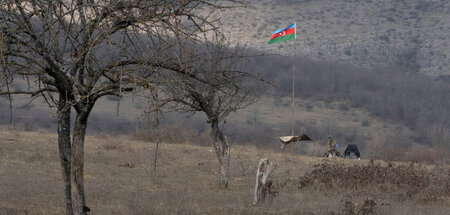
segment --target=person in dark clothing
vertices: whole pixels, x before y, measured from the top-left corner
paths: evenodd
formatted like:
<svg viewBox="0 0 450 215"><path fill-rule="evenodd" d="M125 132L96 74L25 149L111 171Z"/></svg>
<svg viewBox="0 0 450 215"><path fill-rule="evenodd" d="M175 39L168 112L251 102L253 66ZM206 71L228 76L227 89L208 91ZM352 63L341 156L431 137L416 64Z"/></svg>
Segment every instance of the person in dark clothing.
<svg viewBox="0 0 450 215"><path fill-rule="evenodd" d="M345 150L344 155L346 157L351 155L351 153L353 153L358 157L356 158L360 158L360 153L356 145L357 144L349 144Z"/></svg>

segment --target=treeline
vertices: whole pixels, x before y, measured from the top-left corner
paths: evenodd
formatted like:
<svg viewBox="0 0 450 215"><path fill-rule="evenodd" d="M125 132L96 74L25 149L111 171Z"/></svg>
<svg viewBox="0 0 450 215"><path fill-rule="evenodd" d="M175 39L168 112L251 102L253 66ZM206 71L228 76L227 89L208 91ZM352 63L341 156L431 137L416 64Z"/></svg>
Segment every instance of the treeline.
<svg viewBox="0 0 450 215"><path fill-rule="evenodd" d="M39 107L33 103L19 105L13 99L13 108L11 113L9 102L6 98L0 98L0 128L11 128L26 131L32 131L45 130L53 133L57 127L57 122L55 114L48 110ZM90 135L101 133L118 134L128 133L136 130L139 124L137 118L127 118L121 115L116 115L115 113L99 112L94 112L91 117L93 122L88 126L87 133ZM74 123L75 115L73 110L72 113L72 124Z"/></svg>
<svg viewBox="0 0 450 215"><path fill-rule="evenodd" d="M450 85L446 82L434 80L430 77L416 73L415 68L381 68L373 69L359 68L350 65L324 62L318 62L302 58L288 58L277 56L266 56L255 59L254 68L264 71L264 78L270 80L279 88L273 91L274 96L291 96L292 70L295 64L296 72L296 85L295 89L297 97L318 100L329 103L337 101L346 101L345 105L338 108L345 109L349 107L366 109L375 117L391 122L398 122L412 129L416 134L412 137L415 142L432 146L443 147L450 150Z"/></svg>
<svg viewBox="0 0 450 215"><path fill-rule="evenodd" d="M390 122L401 123L414 131L414 136L404 136L407 134L396 131L386 135L385 139L396 140L384 143L398 147L408 146L413 143L418 143L435 148L444 148L450 151L450 86L447 82L434 80L430 77L419 74L413 69L397 68L381 68L375 69L359 68L350 65L315 61L299 57L297 59L278 56L263 56L250 59L249 69L258 70L263 77L274 85L268 96L278 98L291 95L292 71L294 64L296 69L296 98L301 99L307 99L321 101L330 104L337 102L344 102L337 108L344 110L351 108L359 108L364 109L371 113L373 117ZM171 115L165 114L160 126L163 138L167 141L183 142L188 141L193 144L208 145L209 127L204 116L200 114L187 118L183 115ZM249 118L247 124L225 124L224 128L233 142L241 144L253 144L259 147L277 148L277 136L286 134L279 131L290 131L290 124L280 125L275 129L261 121L255 121ZM146 140L154 140L155 131L148 127L153 123L141 118L141 122L137 119L127 119L122 116L111 113L94 113L92 123L87 129L90 134L105 132L115 134L132 133L138 130L137 135ZM343 143L358 143L363 151L369 138L361 134L359 128L346 128L340 127L338 122L326 126L307 122L297 121L296 129L305 126L322 145L322 139L332 132ZM31 104L22 108L16 108L13 112L13 124L22 129L29 130L46 129L52 131L55 126L55 120L48 118L49 113L40 111ZM0 102L0 125L9 125L9 105L7 99L3 98ZM368 126L372 122L362 119L361 126ZM382 149L387 147L383 145Z"/></svg>

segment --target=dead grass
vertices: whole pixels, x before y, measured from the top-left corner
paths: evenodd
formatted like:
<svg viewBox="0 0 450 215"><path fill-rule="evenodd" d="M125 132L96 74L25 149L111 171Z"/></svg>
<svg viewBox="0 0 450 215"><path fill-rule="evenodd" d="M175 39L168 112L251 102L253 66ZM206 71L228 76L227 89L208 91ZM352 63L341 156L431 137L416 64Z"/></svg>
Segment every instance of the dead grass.
<svg viewBox="0 0 450 215"><path fill-rule="evenodd" d="M369 164L357 165L359 164L347 165L340 163L337 164L326 162L314 166L311 171L307 173L296 181L288 180L280 184L281 189L286 188L291 190L293 185L299 190L303 190L312 187L317 190L321 189L343 191L348 190L357 193L361 193L370 192L373 196L380 193L389 194L403 200L415 199L427 201L431 199L445 198L450 196L450 172L447 172L443 169L438 169L431 171L423 167L413 163L407 164L399 164L395 165L392 163L383 164L379 162L370 161Z"/></svg>
<svg viewBox="0 0 450 215"><path fill-rule="evenodd" d="M441 167L402 163L389 164L381 161L325 159L257 149L257 147L233 146L232 150L230 190L218 190L218 164L216 156L208 147L180 144L161 144L157 172L152 171L155 144L138 141L129 141L127 137L112 137L104 134L99 137L88 137L86 144L85 182L88 206L93 210L90 214L335 214L443 214L449 213L450 198L448 181L450 172L449 167ZM0 214L64 214L61 174L56 142L56 135L52 133L0 131ZM255 207L251 206L256 167L259 159L266 157L278 164L272 178L275 192L264 205ZM327 179L332 174L332 180ZM356 188L351 184L357 184Z"/></svg>

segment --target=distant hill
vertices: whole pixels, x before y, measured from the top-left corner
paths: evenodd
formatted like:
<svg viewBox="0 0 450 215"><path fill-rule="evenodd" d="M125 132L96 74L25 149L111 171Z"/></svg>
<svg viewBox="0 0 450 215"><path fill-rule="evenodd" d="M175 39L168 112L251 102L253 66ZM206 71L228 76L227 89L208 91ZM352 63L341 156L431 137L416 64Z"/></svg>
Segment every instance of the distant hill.
<svg viewBox="0 0 450 215"><path fill-rule="evenodd" d="M450 53L450 1L429 1L407 0L403 1L373 0L308 0L292 1L245 0L248 8L240 8L222 13L222 27L231 32L233 42L246 44L250 50L258 49L264 53L277 53L291 55L297 50L297 58L266 56L250 59L250 70L259 72L277 87L271 90L257 103L230 115L224 128L230 139L240 144L250 143L260 146L278 146L278 136L289 135L292 117L290 104L292 68L296 64L296 94L295 127L297 133L303 127L317 142L323 144L328 134L333 134L339 143L358 143L364 152L366 146L376 146L384 150L386 145L407 148L417 143L449 150L450 126L450 85L429 79L435 78L450 79L449 59ZM105 132L115 134L133 132L149 125L153 115L146 116L143 112L148 103L130 95L120 99L110 97L101 99L94 108L88 127L89 134ZM26 131L44 129L56 132L55 109L49 110L43 100L39 99L30 104L27 96L15 96L12 101L12 125ZM203 114L199 113L189 118L180 114L164 114L161 127L190 128L195 129L199 136L209 137L209 127ZM297 40L267 46L268 39L272 31L286 26L295 21L298 27ZM0 127L9 125L9 102L7 97L0 97ZM418 74L406 74L397 70L423 73L433 78ZM12 87L19 89L27 87L24 81ZM299 149L302 154L307 150ZM368 148L368 152L375 151Z"/></svg>
<svg viewBox="0 0 450 215"><path fill-rule="evenodd" d="M450 78L450 1L446 0L306 0L280 0L276 1L264 0L244 0L248 7L221 13L223 25L232 35L234 41L246 44L251 47L270 52L291 55L296 51L298 55L323 60L349 63L367 66L400 66L409 71L423 73L436 78ZM297 40L273 45L266 45L270 35L276 29L285 27L293 22L297 22Z"/></svg>

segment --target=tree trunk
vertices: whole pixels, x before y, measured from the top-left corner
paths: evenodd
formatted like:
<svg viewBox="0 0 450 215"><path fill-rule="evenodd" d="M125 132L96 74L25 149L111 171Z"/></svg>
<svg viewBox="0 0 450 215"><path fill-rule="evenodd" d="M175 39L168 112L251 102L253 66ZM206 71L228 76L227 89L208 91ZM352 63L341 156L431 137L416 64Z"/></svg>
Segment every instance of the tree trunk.
<svg viewBox="0 0 450 215"><path fill-rule="evenodd" d="M230 160L230 155L229 151L230 149L228 145L227 144L226 149L224 149L221 153L220 164L221 172L220 170L220 175L219 186L222 188L227 189L228 187L229 176L230 168L230 164L229 166Z"/></svg>
<svg viewBox="0 0 450 215"><path fill-rule="evenodd" d="M58 142L59 154L61 163L62 171L62 176L64 184L64 190L66 206L66 215L73 215L72 201L71 188L71 145L70 134L71 130L70 119L71 109L66 107L67 102L64 94L60 93L59 97L58 106Z"/></svg>
<svg viewBox="0 0 450 215"><path fill-rule="evenodd" d="M86 205L84 189L84 144L87 125L87 121L90 111L90 110L78 113L77 114L73 133L72 156L72 172L74 185L73 194L74 203L73 201L74 214L78 215L83 215L90 210Z"/></svg>
<svg viewBox="0 0 450 215"><path fill-rule="evenodd" d="M229 175L230 169L230 146L227 141L225 136L220 129L218 125L220 123L216 120L211 120L211 129L212 127L211 134L212 136L214 141L213 146L218 157L220 166L219 187L226 189L228 188Z"/></svg>
<svg viewBox="0 0 450 215"><path fill-rule="evenodd" d="M271 162L266 158L262 158L264 159L260 159L257 171L256 177L256 181L254 195L253 205L256 205L261 202L264 202L266 194L268 191L268 179L270 175L275 168L275 164Z"/></svg>

